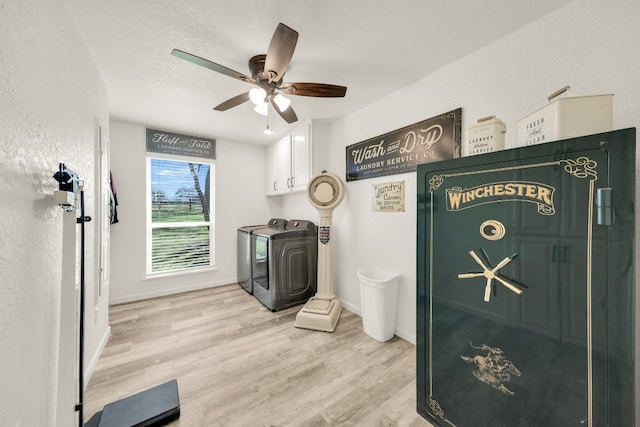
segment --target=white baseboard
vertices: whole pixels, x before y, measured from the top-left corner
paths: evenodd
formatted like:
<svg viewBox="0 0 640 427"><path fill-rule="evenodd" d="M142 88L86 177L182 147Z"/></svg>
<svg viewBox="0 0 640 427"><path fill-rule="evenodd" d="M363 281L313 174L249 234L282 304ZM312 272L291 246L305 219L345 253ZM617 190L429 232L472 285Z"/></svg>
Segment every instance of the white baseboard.
<svg viewBox="0 0 640 427"><path fill-rule="evenodd" d="M227 285L232 284L237 282L227 280L219 282L209 282L196 284L188 286L165 289L135 294L114 298L110 298L109 305L113 305L144 300L159 297L192 291Z"/></svg>
<svg viewBox="0 0 640 427"><path fill-rule="evenodd" d="M397 336L414 345L416 344L416 334L396 327L394 332ZM356 314L362 318L362 314L361 307L356 306L341 299L339 299L342 306L343 307Z"/></svg>
<svg viewBox="0 0 640 427"><path fill-rule="evenodd" d="M339 299L341 306L356 314L361 317L362 317L362 313L361 308L362 307L356 306L341 299Z"/></svg>
<svg viewBox="0 0 640 427"><path fill-rule="evenodd" d="M395 333L397 336L414 345L416 345L416 337L415 333L408 332L408 331L396 328Z"/></svg>

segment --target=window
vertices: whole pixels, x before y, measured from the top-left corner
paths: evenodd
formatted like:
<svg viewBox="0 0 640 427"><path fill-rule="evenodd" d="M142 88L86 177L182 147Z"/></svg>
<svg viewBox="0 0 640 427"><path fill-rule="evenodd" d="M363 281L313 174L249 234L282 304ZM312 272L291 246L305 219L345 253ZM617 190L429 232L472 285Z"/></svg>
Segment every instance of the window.
<svg viewBox="0 0 640 427"><path fill-rule="evenodd" d="M148 158L147 173L147 274L181 271L214 266L214 227L215 223L214 206L215 194L214 190L215 172L214 163L200 163L159 158Z"/></svg>

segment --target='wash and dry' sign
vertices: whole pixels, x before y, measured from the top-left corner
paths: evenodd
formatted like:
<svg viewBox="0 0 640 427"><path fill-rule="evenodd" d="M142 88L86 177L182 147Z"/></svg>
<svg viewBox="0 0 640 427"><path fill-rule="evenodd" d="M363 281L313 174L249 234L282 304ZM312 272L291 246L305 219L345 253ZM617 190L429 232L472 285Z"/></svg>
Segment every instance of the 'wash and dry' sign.
<svg viewBox="0 0 640 427"><path fill-rule="evenodd" d="M358 143L346 147L346 180L351 181L415 171L418 164L431 162L460 157L461 135L461 118L462 108L452 111Z"/></svg>

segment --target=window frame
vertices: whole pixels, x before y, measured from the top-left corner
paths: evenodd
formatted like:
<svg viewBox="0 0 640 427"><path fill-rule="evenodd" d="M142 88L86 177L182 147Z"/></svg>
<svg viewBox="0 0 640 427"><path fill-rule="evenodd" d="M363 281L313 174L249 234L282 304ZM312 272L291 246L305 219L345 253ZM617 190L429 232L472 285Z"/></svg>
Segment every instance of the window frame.
<svg viewBox="0 0 640 427"><path fill-rule="evenodd" d="M148 152L145 161L146 171L145 206L145 270L146 278L187 274L215 269L215 199L215 185L216 159L193 157L179 156ZM154 159L166 161L209 165L210 170L209 221L161 222L153 222L152 186L151 164ZM163 228L192 228L209 225L209 260L208 265L167 269L153 272L153 244L152 235L154 229Z"/></svg>

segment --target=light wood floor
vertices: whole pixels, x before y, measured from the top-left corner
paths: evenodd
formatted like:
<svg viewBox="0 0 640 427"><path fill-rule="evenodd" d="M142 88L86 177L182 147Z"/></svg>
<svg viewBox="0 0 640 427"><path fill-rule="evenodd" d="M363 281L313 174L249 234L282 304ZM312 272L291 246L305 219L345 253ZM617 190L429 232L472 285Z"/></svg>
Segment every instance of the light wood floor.
<svg viewBox="0 0 640 427"><path fill-rule="evenodd" d="M415 346L397 337L385 343L380 343L364 334L360 316L343 309L336 332L328 333L294 328L295 316L302 306L272 313L236 284L115 306L110 308L111 337L93 374L85 394L85 419L89 418L106 404L175 378L178 382L182 416L170 427L248 426L431 426L416 413Z"/></svg>

